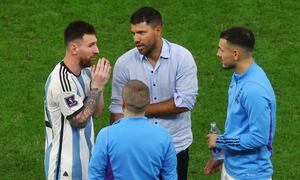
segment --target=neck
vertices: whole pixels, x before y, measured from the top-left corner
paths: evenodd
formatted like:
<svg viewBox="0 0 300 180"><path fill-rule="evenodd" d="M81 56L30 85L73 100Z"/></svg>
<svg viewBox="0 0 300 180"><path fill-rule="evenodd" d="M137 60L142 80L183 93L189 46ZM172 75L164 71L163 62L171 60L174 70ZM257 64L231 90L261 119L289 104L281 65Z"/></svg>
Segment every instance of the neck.
<svg viewBox="0 0 300 180"><path fill-rule="evenodd" d="M156 44L156 45L152 51L147 57L151 62L155 62L156 63L159 59L161 53L163 42L162 38L159 38L159 39Z"/></svg>
<svg viewBox="0 0 300 180"><path fill-rule="evenodd" d="M239 74L242 74L248 70L248 69L253 63L254 62L252 56L250 56L246 58L240 60L238 65L236 66L235 71L236 72Z"/></svg>
<svg viewBox="0 0 300 180"><path fill-rule="evenodd" d="M145 116L145 112L139 113L137 113L131 112L126 109L122 110L124 111L124 117L138 117Z"/></svg>
<svg viewBox="0 0 300 180"><path fill-rule="evenodd" d="M76 75L80 75L81 71L81 67L80 66L77 58L71 55L67 52L64 58L64 60L63 60L65 65L70 69L72 73Z"/></svg>

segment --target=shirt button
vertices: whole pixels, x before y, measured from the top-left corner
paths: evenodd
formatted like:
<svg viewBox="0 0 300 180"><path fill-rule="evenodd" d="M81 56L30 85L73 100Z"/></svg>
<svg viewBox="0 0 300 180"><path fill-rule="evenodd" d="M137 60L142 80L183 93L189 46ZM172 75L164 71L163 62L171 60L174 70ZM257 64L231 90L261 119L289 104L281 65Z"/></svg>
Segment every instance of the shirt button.
<svg viewBox="0 0 300 180"><path fill-rule="evenodd" d="M158 99L156 98L158 97L154 97L154 100Z"/></svg>
<svg viewBox="0 0 300 180"><path fill-rule="evenodd" d="M153 84L153 86L156 86L156 84Z"/></svg>
<svg viewBox="0 0 300 180"><path fill-rule="evenodd" d="M157 124L159 123L155 122L153 123Z"/></svg>
<svg viewBox="0 0 300 180"><path fill-rule="evenodd" d="M153 71L150 72L153 73Z"/></svg>

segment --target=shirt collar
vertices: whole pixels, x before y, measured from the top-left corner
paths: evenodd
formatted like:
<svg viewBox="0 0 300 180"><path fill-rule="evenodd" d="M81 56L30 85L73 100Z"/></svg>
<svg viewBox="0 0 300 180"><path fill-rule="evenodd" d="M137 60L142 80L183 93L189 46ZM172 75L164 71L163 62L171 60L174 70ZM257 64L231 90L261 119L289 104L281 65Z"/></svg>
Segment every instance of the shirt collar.
<svg viewBox="0 0 300 180"><path fill-rule="evenodd" d="M241 80L248 76L253 71L257 65L256 64L254 60L253 62L250 66L244 73L240 74L236 73L235 71L234 76L234 77L236 81Z"/></svg>
<svg viewBox="0 0 300 180"><path fill-rule="evenodd" d="M169 59L170 57L170 42L166 41L168 40L162 39L163 41L162 49L161 51L160 58L163 59ZM140 59L141 61L146 59L146 57L142 54L139 53Z"/></svg>
<svg viewBox="0 0 300 180"><path fill-rule="evenodd" d="M147 118L144 116L136 116L132 117L125 117L121 118L112 124L117 124L121 122L134 121L142 120L147 121Z"/></svg>

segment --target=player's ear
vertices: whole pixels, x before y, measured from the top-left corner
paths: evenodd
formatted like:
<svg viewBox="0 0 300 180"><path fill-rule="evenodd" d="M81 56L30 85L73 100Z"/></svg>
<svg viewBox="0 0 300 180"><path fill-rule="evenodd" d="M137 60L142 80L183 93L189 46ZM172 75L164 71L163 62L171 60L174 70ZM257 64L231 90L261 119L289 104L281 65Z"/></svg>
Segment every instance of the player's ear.
<svg viewBox="0 0 300 180"><path fill-rule="evenodd" d="M234 60L236 60L240 59L241 53L242 52L238 49L235 49L233 52Z"/></svg>
<svg viewBox="0 0 300 180"><path fill-rule="evenodd" d="M70 44L69 42L68 48L72 55L76 55L78 50L78 45L76 43L72 42Z"/></svg>
<svg viewBox="0 0 300 180"><path fill-rule="evenodd" d="M125 107L126 109L125 101L122 97L122 109L124 113Z"/></svg>
<svg viewBox="0 0 300 180"><path fill-rule="evenodd" d="M157 25L154 29L157 34L157 35L162 36L162 30L163 30L161 25Z"/></svg>

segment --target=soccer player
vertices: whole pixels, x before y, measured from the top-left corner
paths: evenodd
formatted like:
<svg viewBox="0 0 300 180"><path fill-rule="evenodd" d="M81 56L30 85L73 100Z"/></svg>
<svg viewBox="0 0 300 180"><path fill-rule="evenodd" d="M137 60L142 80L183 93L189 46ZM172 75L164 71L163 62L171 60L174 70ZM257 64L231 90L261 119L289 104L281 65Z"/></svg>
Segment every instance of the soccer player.
<svg viewBox="0 0 300 180"><path fill-rule="evenodd" d="M142 7L132 14L131 19L131 30L136 47L123 54L117 61L114 67L112 87L112 101L110 106L111 118L111 123L122 117L123 117L121 93L123 87L129 80L136 79L140 80L146 84L150 90L150 104L146 109L145 113L151 122L167 129L173 138L177 155L177 160L178 180L187 179L189 155L188 149L192 142L191 117L191 111L195 103L198 89L197 72L197 68L192 54L185 48L179 45L170 42L162 38L162 32L163 30L161 13L151 7Z"/></svg>
<svg viewBox="0 0 300 180"><path fill-rule="evenodd" d="M93 155L90 162L89 171L89 179L101 180L102 179L155 180L163 179L170 180L177 180L176 161L176 154L172 139L167 130L149 122L145 116L145 110L150 101L149 92L149 88L142 82L138 80L130 80L125 85L122 92L122 106L124 114L124 117L113 123L112 125L102 129L98 135Z"/></svg>
<svg viewBox="0 0 300 180"><path fill-rule="evenodd" d="M275 132L276 118L276 104L275 95L271 84L265 73L261 67L257 65L253 57L253 52L255 44L255 39L253 33L248 29L241 27L233 27L221 33L217 55L221 60L224 69L232 69L235 71L230 82L228 93L228 102L227 115L224 134L219 135L213 134L208 134L208 148L217 148L223 150L225 156L222 170L221 179L247 179L260 180L271 179L273 171L271 160L272 152L272 144ZM222 165L222 161L210 159L204 169L205 173L208 174L217 171Z"/></svg>
<svg viewBox="0 0 300 180"><path fill-rule="evenodd" d="M111 66L107 59L101 58L96 65L92 66L92 62L99 52L97 45L97 41L95 29L91 24L81 21L76 21L69 24L65 30L64 38L66 49L65 56L62 61L57 64L49 76L45 86L45 114L46 132L45 155L44 167L46 179L88 179L88 164L93 147L94 142L93 117L99 117L102 112L104 104L103 101L103 89L109 78Z"/></svg>

